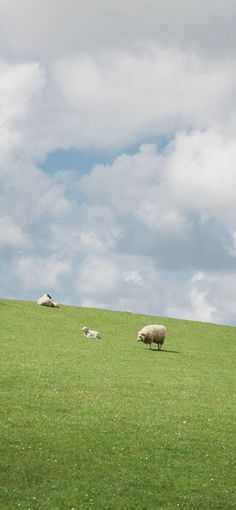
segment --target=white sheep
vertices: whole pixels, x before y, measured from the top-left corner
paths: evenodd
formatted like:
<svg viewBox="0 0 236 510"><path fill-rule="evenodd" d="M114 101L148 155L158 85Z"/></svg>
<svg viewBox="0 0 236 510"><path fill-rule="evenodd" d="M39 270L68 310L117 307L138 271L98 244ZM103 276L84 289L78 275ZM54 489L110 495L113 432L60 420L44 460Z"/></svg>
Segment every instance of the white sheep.
<svg viewBox="0 0 236 510"><path fill-rule="evenodd" d="M53 307L59 307L59 304L55 302L53 302L51 296L49 294L45 294L37 300L37 304L42 306Z"/></svg>
<svg viewBox="0 0 236 510"><path fill-rule="evenodd" d="M97 331L93 330L91 330L85 326L82 328L82 332L83 331L85 336L91 338L97 339L101 338L101 334Z"/></svg>
<svg viewBox="0 0 236 510"><path fill-rule="evenodd" d="M165 340L166 332L166 328L162 325L148 325L141 329L138 333L137 341L142 341L145 345L149 344L149 348L151 348L152 343L156 343L158 346L158 350L161 350L161 348Z"/></svg>

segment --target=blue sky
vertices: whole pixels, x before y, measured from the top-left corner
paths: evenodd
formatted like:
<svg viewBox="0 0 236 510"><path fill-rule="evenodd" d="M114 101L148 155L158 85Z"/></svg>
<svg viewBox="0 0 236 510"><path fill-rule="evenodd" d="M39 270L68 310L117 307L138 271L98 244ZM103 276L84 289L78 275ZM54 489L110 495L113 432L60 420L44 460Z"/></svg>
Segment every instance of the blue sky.
<svg viewBox="0 0 236 510"><path fill-rule="evenodd" d="M141 144L148 143L152 143L157 145L160 152L163 152L171 140L173 135L170 132L156 137L141 138L135 143L126 147L123 147L121 151L117 147L104 150L95 150L92 148L78 149L72 148L55 150L46 154L43 160L37 162L37 166L46 172L52 173L61 170L72 170L77 171L81 174L90 172L96 164L110 164L120 155L124 153L130 155L134 154L138 151Z"/></svg>
<svg viewBox="0 0 236 510"><path fill-rule="evenodd" d="M97 164L110 164L114 158L114 154L110 154L105 152L96 152L88 149L84 150L69 149L65 150L64 149L60 149L49 153L43 161L38 163L39 168L40 168L46 172L52 173L61 170L74 170L79 172L80 174L87 173Z"/></svg>
<svg viewBox="0 0 236 510"><path fill-rule="evenodd" d="M55 2L3 0L0 4L0 173L0 257L1 297L35 300L44 292L49 292L57 302L118 310L130 309L135 312L235 325L236 289L236 213L235 196L236 174L236 96L235 92L236 60L234 19L236 7L228 0L224 4L210 0L195 3L183 0L177 3L159 0L143 2L116 0L98 2L73 0Z"/></svg>

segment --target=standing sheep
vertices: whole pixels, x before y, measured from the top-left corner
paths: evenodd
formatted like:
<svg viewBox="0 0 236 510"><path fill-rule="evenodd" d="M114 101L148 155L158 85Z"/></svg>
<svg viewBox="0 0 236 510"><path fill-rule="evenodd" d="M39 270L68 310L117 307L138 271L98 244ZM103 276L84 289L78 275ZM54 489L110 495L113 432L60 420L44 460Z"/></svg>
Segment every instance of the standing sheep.
<svg viewBox="0 0 236 510"><path fill-rule="evenodd" d="M165 340L166 332L166 328L162 325L148 325L143 328L138 332L138 336L137 340L142 342L147 345L148 343L151 350L151 347L152 343L156 343L158 346L158 350L161 350L161 348Z"/></svg>

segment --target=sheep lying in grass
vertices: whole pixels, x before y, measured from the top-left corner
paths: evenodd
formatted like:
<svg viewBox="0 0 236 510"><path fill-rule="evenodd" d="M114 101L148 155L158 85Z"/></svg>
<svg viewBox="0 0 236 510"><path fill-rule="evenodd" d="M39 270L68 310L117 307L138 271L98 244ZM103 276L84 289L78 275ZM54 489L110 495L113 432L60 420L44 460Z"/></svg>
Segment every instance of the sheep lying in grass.
<svg viewBox="0 0 236 510"><path fill-rule="evenodd" d="M45 294L37 300L37 304L42 306L53 307L59 307L59 304L55 302L53 302L51 296L49 294Z"/></svg>
<svg viewBox="0 0 236 510"><path fill-rule="evenodd" d="M138 336L137 340L142 342L147 345L148 343L151 350L151 347L152 343L156 343L158 347L158 350L161 350L161 348L165 340L166 332L166 328L162 325L148 325L143 328L138 332Z"/></svg>
<svg viewBox="0 0 236 510"><path fill-rule="evenodd" d="M91 330L85 326L82 328L82 332L83 331L85 336L89 338L97 339L101 338L101 336L99 332L94 330Z"/></svg>

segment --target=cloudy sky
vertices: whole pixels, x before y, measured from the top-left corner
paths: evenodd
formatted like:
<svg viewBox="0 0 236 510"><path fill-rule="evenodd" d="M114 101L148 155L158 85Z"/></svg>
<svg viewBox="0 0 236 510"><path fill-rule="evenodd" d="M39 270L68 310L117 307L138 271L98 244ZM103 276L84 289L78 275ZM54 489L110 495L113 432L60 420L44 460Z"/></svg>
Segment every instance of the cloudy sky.
<svg viewBox="0 0 236 510"><path fill-rule="evenodd" d="M236 325L236 4L234 0L107 0L0 0L0 297L33 300L48 291L60 303L118 310L130 309L134 312Z"/></svg>

